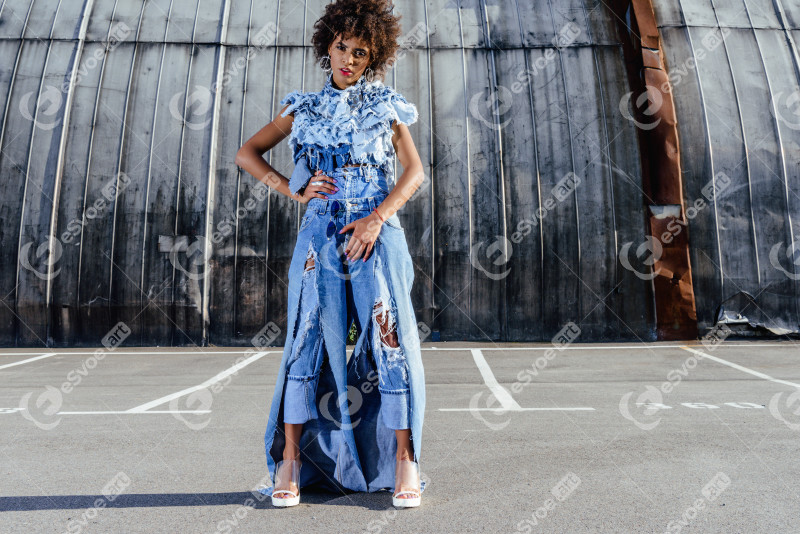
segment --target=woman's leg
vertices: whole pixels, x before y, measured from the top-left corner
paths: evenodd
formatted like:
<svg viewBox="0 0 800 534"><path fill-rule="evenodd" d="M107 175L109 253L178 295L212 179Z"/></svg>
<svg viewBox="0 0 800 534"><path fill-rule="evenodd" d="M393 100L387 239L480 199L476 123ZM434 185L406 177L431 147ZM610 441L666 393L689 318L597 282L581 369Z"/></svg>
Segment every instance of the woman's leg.
<svg viewBox="0 0 800 534"><path fill-rule="evenodd" d="M411 434L411 429L402 429L400 430L395 430L397 445L396 460L414 460L413 450L410 438Z"/></svg>
<svg viewBox="0 0 800 534"><path fill-rule="evenodd" d="M379 378L379 389L381 396L384 423L395 431L397 446L395 488L397 493L408 490L420 491L419 481L407 461L414 462L413 446L411 441L410 416L410 386L408 380L408 365L398 338L396 315L397 310L389 305L390 298L385 278L379 280L378 294L381 295L373 307L373 330L372 347L375 355ZM413 494L405 493L397 498L415 498Z"/></svg>
<svg viewBox="0 0 800 534"><path fill-rule="evenodd" d="M397 443L395 492L398 499L413 498L420 496L420 483L416 468L411 468L415 465L407 462L414 462L414 454L410 438L411 434L411 429L395 430ZM406 493L399 493L405 491L414 491L418 494Z"/></svg>
<svg viewBox="0 0 800 534"><path fill-rule="evenodd" d="M297 484L292 481L292 470L296 468L293 464L300 459L300 447L303 425L307 420L317 417L315 397L323 355L322 333L319 322L319 303L315 288L316 262L310 245L303 273L298 315L300 323L295 333L291 354L291 360L287 366L287 374L285 386L283 407L285 442L281 469L276 474L276 487L272 495L281 498L292 496L288 493L279 490L288 489L298 493Z"/></svg>
<svg viewBox="0 0 800 534"><path fill-rule="evenodd" d="M283 453L283 460L294 459L299 459L300 455L299 443L302 432L303 424L284 423L286 441Z"/></svg>
<svg viewBox="0 0 800 534"><path fill-rule="evenodd" d="M300 452L299 445L303 424L284 423L286 441L283 453L283 461L282 468L276 475L278 482L273 492L273 497L284 498L294 497L290 492L280 490L290 490L299 496L299 489L296 484L291 479L292 469L291 462L286 461L300 460Z"/></svg>
<svg viewBox="0 0 800 534"><path fill-rule="evenodd" d="M299 298L298 324L295 329L289 360L287 364L283 411L287 439L285 452L293 452L289 440L290 425L297 425L297 442L299 447L300 432L303 423L318 416L315 399L322 361L324 357L323 338L320 321L319 299L316 290L317 265L311 246L309 246Z"/></svg>

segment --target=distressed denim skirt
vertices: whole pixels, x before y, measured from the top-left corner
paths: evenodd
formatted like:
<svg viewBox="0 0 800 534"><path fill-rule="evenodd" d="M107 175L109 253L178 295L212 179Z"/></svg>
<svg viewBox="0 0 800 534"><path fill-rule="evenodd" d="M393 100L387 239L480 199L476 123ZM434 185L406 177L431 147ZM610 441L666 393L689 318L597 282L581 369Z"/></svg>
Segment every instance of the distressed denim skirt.
<svg viewBox="0 0 800 534"><path fill-rule="evenodd" d="M338 167L328 174L337 180L338 191L309 201L302 220L289 270L287 334L264 437L269 477L259 492L272 493L276 463L282 459L285 442L284 423L304 423L299 445L301 458L300 488L311 485L336 492L394 490L396 446L395 429L410 428L414 459L419 462L425 401L425 386L417 323L410 295L415 274L404 231L395 213L384 222L368 259L349 262L344 251L352 232L338 233L346 224L368 215L390 193L384 171L378 166ZM354 322L358 336L348 359L347 333ZM428 482L420 464L422 491Z"/></svg>

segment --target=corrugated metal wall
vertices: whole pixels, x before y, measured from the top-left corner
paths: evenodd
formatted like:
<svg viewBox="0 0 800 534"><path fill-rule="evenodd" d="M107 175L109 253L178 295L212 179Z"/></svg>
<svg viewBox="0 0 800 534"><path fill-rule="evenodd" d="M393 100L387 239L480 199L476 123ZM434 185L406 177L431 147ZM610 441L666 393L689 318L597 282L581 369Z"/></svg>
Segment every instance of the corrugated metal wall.
<svg viewBox="0 0 800 534"><path fill-rule="evenodd" d="M778 332L799 331L800 283L800 183L800 76L797 43L800 38L800 4L792 0L654 0L676 104L687 210L696 200L714 199L701 206L690 221L690 250L699 327L706 328L714 324L719 315L725 321L740 320ZM709 196L703 189L711 182L713 194Z"/></svg>
<svg viewBox="0 0 800 534"><path fill-rule="evenodd" d="M280 99L293 89L320 90L325 79L307 46L326 1L166 0L60 2L56 0L5 0L0 9L0 255L0 345L96 344L121 320L133 330L125 344L250 344L254 335L266 329L274 346L282 344L286 318L286 276L303 205L257 187L258 182L233 164L237 148L277 113ZM581 339L654 339L653 284L620 264L617 252L627 243L640 244L646 235L637 129L619 108L630 89L615 16L601 0L428 0L398 0L407 47L387 81L418 106L421 120L410 128L427 171L425 184L400 212L416 267L413 297L423 337L431 333L447 340L549 340L570 322L578 324ZM711 324L715 306L738 285L759 294L764 309L797 325L797 283L783 281L765 256L773 237L789 239L798 215L796 131L769 118L769 94L796 90L796 57L786 40L785 22L776 16L753 19L752 7L734 18L735 8L716 14L746 26L676 86L687 199L696 199L706 181L723 168L736 180L719 204L690 221L699 321ZM656 2L669 61L678 65L691 56L715 12L693 6L685 18L678 0ZM285 142L266 155L271 164L289 176L292 162Z"/></svg>

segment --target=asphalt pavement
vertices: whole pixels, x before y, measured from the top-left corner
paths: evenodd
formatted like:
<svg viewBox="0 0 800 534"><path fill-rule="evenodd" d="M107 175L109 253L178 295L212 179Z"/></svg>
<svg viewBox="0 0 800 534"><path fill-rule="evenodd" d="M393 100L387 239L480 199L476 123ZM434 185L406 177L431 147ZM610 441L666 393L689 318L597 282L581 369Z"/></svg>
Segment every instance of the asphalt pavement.
<svg viewBox="0 0 800 534"><path fill-rule="evenodd" d="M427 400L420 467L427 484L420 508L395 510L388 492L342 494L303 490L299 506L279 510L256 490L266 475L263 435L282 347L258 351L218 348L156 348L0 350L0 532L160 532L427 532L567 532L800 533L800 346L794 341L727 340L717 345L694 343L526 344L423 343Z"/></svg>

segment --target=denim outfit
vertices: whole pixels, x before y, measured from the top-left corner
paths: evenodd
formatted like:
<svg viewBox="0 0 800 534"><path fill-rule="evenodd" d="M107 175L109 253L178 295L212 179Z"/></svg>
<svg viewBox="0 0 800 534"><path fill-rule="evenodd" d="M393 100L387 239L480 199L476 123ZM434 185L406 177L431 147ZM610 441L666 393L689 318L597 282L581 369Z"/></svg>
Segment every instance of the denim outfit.
<svg viewBox="0 0 800 534"><path fill-rule="evenodd" d="M384 222L367 261L347 261L344 251L352 232L338 233L344 225L369 215L385 198L393 186L392 121L410 124L418 120L417 109L391 87L362 79L344 90L334 88L331 74L321 92L291 92L280 104L291 103L285 113L295 113L290 142L296 167L289 182L292 192L302 191L317 168L337 181L338 191L309 201L301 223L289 270L287 334L266 429L265 446L270 480L274 480L276 463L281 460L285 441L283 423L304 423L300 443L302 466L299 487L314 484L335 491L374 491L394 488L396 441L394 429L410 428L415 461L419 461L425 401L425 386L417 325L410 294L415 275L403 228L396 213ZM353 321L359 334L351 356L348 361L346 339ZM273 488L271 483L259 491L269 495ZM372 164L355 167L342 167L351 163Z"/></svg>

